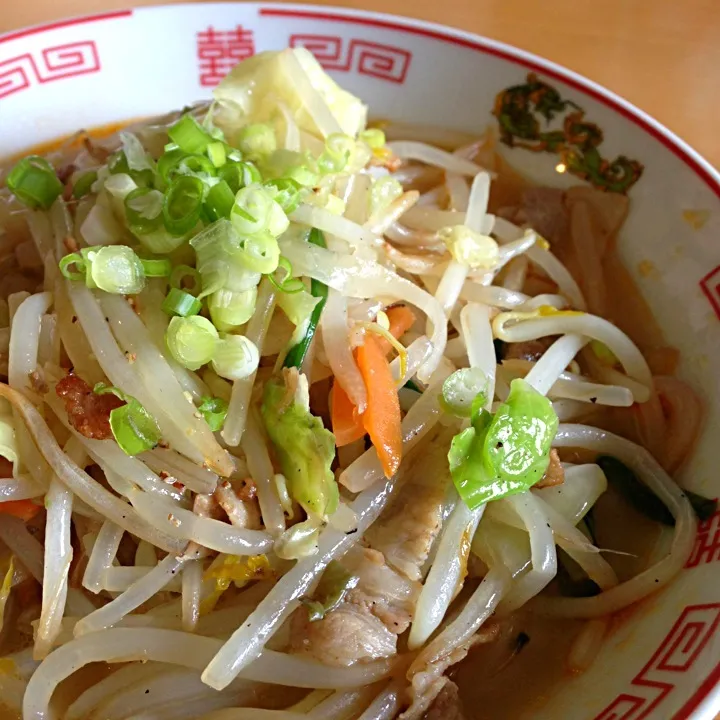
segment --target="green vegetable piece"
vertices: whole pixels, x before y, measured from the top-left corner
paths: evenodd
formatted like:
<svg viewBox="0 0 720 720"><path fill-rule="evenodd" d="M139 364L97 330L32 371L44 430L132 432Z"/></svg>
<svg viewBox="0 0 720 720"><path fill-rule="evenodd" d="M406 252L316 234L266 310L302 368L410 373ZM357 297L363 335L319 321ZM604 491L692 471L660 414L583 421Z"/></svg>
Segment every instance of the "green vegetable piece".
<svg viewBox="0 0 720 720"><path fill-rule="evenodd" d="M306 400L299 400L295 397L288 398L288 387L276 381L271 381L266 384L261 410L263 421L269 436L273 443L290 494L310 515L324 520L336 510L339 502L339 492L331 467L335 454L335 439L332 433L323 427L321 419L311 414Z"/></svg>
<svg viewBox="0 0 720 720"><path fill-rule="evenodd" d="M295 367L299 368L302 364L311 344L317 328L321 314L328 296L328 287L323 283L313 279L311 282L311 294L320 300L312 311L305 335L302 340L290 349L286 356L284 363L284 367L288 368ZM322 232L313 227L307 241L320 247L327 248L326 243Z"/></svg>
<svg viewBox="0 0 720 720"><path fill-rule="evenodd" d="M63 184L58 178L53 167L46 159L36 155L31 155L20 160L13 168L8 175L6 181L7 186L16 198L25 205L33 209L41 209L48 210L54 202L63 192Z"/></svg>
<svg viewBox="0 0 720 720"><path fill-rule="evenodd" d="M168 135L173 142L178 145L181 150L187 153L203 153L214 139L197 121L192 115L185 114L172 126L168 130Z"/></svg>
<svg viewBox="0 0 720 720"><path fill-rule="evenodd" d="M481 406L485 406L487 391L487 378L484 372L479 368L463 368L454 372L444 381L440 401L441 406L446 413L461 417L471 417L473 403L477 403Z"/></svg>
<svg viewBox="0 0 720 720"><path fill-rule="evenodd" d="M615 488L626 501L639 513L652 520L668 526L675 526L675 520L672 514L662 501L643 483L637 477L634 472L614 456L605 455L597 457L596 462L603 471L610 485Z"/></svg>
<svg viewBox="0 0 720 720"><path fill-rule="evenodd" d="M80 199L91 192L92 185L94 184L97 179L97 171L88 171L78 177L73 186L73 197L76 199Z"/></svg>
<svg viewBox="0 0 720 720"><path fill-rule="evenodd" d="M118 388L109 386L103 383L98 383L93 390L96 394L112 393L127 404L111 410L109 419L111 430L116 441L122 450L128 455L136 455L153 448L160 442L161 436L159 428L155 420L135 398L125 393Z"/></svg>
<svg viewBox="0 0 720 720"><path fill-rule="evenodd" d="M509 399L500 406L494 416L482 408L486 398L480 392L473 401L471 425L453 438L448 456L451 474L459 494L469 508L474 509L486 502L527 490L540 480L548 466L551 444L557 430L558 421L550 402L522 379L512 381Z"/></svg>
<svg viewBox="0 0 720 720"><path fill-rule="evenodd" d="M200 404L197 409L203 416L211 430L214 432L220 431L224 424L228 410L228 403L221 398L207 396L203 396Z"/></svg>
<svg viewBox="0 0 720 720"><path fill-rule="evenodd" d="M161 310L170 316L186 317L196 315L200 312L202 305L201 301L196 298L191 294L177 288L171 288L161 305Z"/></svg>
<svg viewBox="0 0 720 720"><path fill-rule="evenodd" d="M330 612L338 607L348 592L356 587L359 581L358 577L351 574L339 561L331 561L324 572L315 592L312 600L306 600L304 603L307 609L310 622L320 621Z"/></svg>

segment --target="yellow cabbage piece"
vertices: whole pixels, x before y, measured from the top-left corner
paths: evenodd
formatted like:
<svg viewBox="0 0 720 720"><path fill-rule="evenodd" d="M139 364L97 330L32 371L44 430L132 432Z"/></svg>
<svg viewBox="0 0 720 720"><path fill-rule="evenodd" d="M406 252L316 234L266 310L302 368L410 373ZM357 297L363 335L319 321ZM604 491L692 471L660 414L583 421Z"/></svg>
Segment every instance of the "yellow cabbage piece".
<svg viewBox="0 0 720 720"><path fill-rule="evenodd" d="M309 98L305 96L292 79L298 62L313 89L319 93L343 132L354 138L365 128L367 117L367 108L362 101L340 87L323 69L311 53L302 47L281 51L271 51L260 53L238 64L223 80L214 91L214 97L222 105L229 103L242 111L242 117L237 118L235 113L218 113L217 123L231 139L238 127L252 123L275 122L282 114L279 110L279 100L292 115L299 128L317 136L318 129L308 108Z"/></svg>

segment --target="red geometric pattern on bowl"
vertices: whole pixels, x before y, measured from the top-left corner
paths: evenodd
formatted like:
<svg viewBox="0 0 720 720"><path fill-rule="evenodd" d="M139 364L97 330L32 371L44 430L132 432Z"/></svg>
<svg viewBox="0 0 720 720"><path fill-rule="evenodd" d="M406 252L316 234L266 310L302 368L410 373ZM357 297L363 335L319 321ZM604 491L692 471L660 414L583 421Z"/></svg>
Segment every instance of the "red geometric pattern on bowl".
<svg viewBox="0 0 720 720"><path fill-rule="evenodd" d="M710 302L718 318L720 318L720 266L717 266L700 281L700 287Z"/></svg>
<svg viewBox="0 0 720 720"><path fill-rule="evenodd" d="M597 720L641 720L646 717L671 694L675 687L678 676L690 671L699 656L712 638L720 624L720 603L687 606L646 665L631 682L632 692L623 692L594 719Z"/></svg>
<svg viewBox="0 0 720 720"><path fill-rule="evenodd" d="M196 50L200 73L199 78L200 85L204 87L215 87L237 63L250 57L255 54L254 32L237 24L235 29L227 31L217 30L211 26L196 34Z"/></svg>
<svg viewBox="0 0 720 720"><path fill-rule="evenodd" d="M335 35L295 34L290 36L289 47L303 47L312 52L324 69L356 73L400 84L404 83L412 60L412 53L401 48L377 43L362 39L351 39L346 42L342 37Z"/></svg>
<svg viewBox="0 0 720 720"><path fill-rule="evenodd" d="M45 83L65 78L99 71L101 66L95 42L90 40L76 42L48 47L34 54L24 53L0 63L0 99L31 86L36 82Z"/></svg>
<svg viewBox="0 0 720 720"><path fill-rule="evenodd" d="M711 517L706 520L702 521L698 524L698 531L694 547L685 567L690 568L695 567L701 564L707 564L720 560L720 510L717 510Z"/></svg>

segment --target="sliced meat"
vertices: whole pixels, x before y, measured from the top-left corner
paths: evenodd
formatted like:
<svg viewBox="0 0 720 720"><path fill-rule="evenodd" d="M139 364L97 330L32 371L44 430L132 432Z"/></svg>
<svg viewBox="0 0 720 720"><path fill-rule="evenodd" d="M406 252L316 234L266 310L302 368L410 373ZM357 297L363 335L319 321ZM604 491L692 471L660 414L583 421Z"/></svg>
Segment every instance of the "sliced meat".
<svg viewBox="0 0 720 720"><path fill-rule="evenodd" d="M73 374L69 374L58 382L56 389L57 395L64 400L65 408L71 425L82 435L91 439L109 439L113 437L109 419L111 411L125 404L122 400L110 393L100 395L93 392L92 388L81 378Z"/></svg>
<svg viewBox="0 0 720 720"><path fill-rule="evenodd" d="M376 616L394 635L399 635L407 629L411 621L420 588L419 583L408 580L386 564L383 554L379 551L367 548L357 548L349 553L344 562L346 569L359 578L358 585L348 593L346 601Z"/></svg>
<svg viewBox="0 0 720 720"><path fill-rule="evenodd" d="M408 677L411 681L411 703L409 708L399 716L399 720L420 720L430 709L446 685L450 682L444 675L449 668L465 659L468 653L475 645L495 640L499 633L499 624L490 621L479 632L449 652L436 656L428 657L428 648L421 652L408 671Z"/></svg>
<svg viewBox="0 0 720 720"><path fill-rule="evenodd" d="M447 462L447 448L450 438L441 433L439 440L411 458L404 473L406 480L396 499L366 533L365 540L371 547L381 551L389 565L396 569L410 580L417 581L421 579L422 570L430 553L433 544L441 528L443 512L451 479Z"/></svg>
<svg viewBox="0 0 720 720"><path fill-rule="evenodd" d="M564 471L557 450L553 448L550 452L550 461L547 469L543 477L535 486L537 488L551 487L563 484L564 480Z"/></svg>
<svg viewBox="0 0 720 720"><path fill-rule="evenodd" d="M465 717L462 703L460 699L458 687L454 682L448 680L423 716L421 720L465 720Z"/></svg>
<svg viewBox="0 0 720 720"><path fill-rule="evenodd" d="M354 663L393 656L396 652L397 638L409 625L420 588L419 583L409 581L387 565L381 552L365 548L354 548L343 560L344 567L359 579L357 586L349 592L339 606L325 615L321 620L310 622L306 608L300 608L293 617L291 633L291 647L294 652L308 655L329 665L349 666Z"/></svg>
<svg viewBox="0 0 720 720"><path fill-rule="evenodd" d="M299 608L292 621L291 647L294 652L308 656L328 665L339 666L350 666L357 662L390 657L396 653L397 636L391 632L378 618L361 607L350 603L342 603L339 607L326 615L321 621L309 622L306 608Z"/></svg>

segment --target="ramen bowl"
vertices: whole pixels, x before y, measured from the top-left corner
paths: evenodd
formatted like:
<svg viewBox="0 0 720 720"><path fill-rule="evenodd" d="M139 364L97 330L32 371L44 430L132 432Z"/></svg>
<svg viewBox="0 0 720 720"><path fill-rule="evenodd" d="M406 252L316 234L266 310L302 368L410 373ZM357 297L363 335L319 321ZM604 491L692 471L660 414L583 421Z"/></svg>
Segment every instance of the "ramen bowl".
<svg viewBox="0 0 720 720"><path fill-rule="evenodd" d="M627 194L631 212L620 233L617 250L638 291L650 307L668 345L681 350L677 373L705 399L704 422L692 456L677 477L683 486L713 498L720 495L716 440L720 431L720 376L714 364L720 349L720 175L689 146L643 112L599 86L559 66L515 48L468 33L423 22L364 12L285 4L226 3L177 5L88 16L14 32L0 37L0 157L10 156L83 128L99 127L163 113L206 97L235 63L263 50L305 46L342 86L366 101L375 117L479 135L489 126L499 140L498 150L513 168L534 182L562 188L583 182L610 193ZM612 720L713 718L720 709L720 634L720 513L701 521L691 556L675 581L614 622L594 663L584 674L569 676L540 692L529 692L519 717ZM461 689L467 697L468 671L460 672Z"/></svg>

